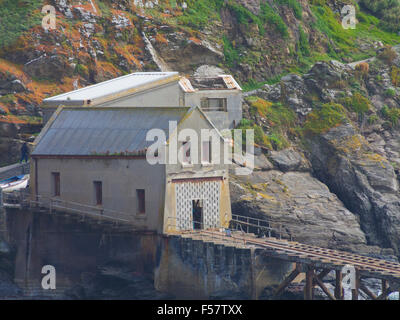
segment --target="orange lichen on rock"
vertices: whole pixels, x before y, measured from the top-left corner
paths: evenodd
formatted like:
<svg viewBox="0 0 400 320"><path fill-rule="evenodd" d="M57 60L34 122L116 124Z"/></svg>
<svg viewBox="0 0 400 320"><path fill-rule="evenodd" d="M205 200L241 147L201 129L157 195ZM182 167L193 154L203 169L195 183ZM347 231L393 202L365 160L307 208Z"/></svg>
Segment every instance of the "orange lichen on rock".
<svg viewBox="0 0 400 320"><path fill-rule="evenodd" d="M3 74L9 73L15 75L16 77L17 78L23 82L26 83L28 82L28 77L22 69L22 66L15 64L0 58L0 73L5 73Z"/></svg>
<svg viewBox="0 0 400 320"><path fill-rule="evenodd" d="M165 38L163 34L159 33L158 32L155 38L158 43L167 44L168 44L168 40Z"/></svg>
<svg viewBox="0 0 400 320"><path fill-rule="evenodd" d="M199 39L194 37L190 37L189 40L199 45L203 42Z"/></svg>
<svg viewBox="0 0 400 320"><path fill-rule="evenodd" d="M139 61L132 53L134 52L135 48L133 45L127 45L123 46L116 46L113 48L116 53L120 56L124 58L130 65L134 65L138 68L141 69L142 67Z"/></svg>

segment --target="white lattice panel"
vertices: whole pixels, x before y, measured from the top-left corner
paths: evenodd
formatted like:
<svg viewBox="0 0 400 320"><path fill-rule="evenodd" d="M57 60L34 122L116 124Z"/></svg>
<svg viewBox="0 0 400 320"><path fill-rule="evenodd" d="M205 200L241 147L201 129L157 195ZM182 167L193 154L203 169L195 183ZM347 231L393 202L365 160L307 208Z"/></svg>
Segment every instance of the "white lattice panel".
<svg viewBox="0 0 400 320"><path fill-rule="evenodd" d="M219 209L220 205L220 181L207 181L205 182L197 182L177 183L175 184L176 204L176 226L178 230L184 230L193 229L192 213L193 209L192 201L200 199L203 200L203 216L204 228L219 227L220 215Z"/></svg>

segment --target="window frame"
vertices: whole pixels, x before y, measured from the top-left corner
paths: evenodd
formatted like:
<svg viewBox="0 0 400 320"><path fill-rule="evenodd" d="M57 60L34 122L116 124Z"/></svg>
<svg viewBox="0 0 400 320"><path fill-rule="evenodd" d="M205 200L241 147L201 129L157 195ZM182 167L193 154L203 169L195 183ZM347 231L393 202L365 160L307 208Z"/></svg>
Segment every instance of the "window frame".
<svg viewBox="0 0 400 320"><path fill-rule="evenodd" d="M146 194L145 189L136 189L137 205L137 214L140 215L145 215L146 213Z"/></svg>
<svg viewBox="0 0 400 320"><path fill-rule="evenodd" d="M211 140L209 141L202 141L202 150L201 159L201 163L206 165L208 164L212 164L212 142ZM206 160L205 158L205 154L206 155L208 156ZM205 152L205 145L206 147L207 152Z"/></svg>
<svg viewBox="0 0 400 320"><path fill-rule="evenodd" d="M211 112L227 112L227 98L214 98L206 97L201 99L201 108L204 110L202 111ZM216 99L219 103L219 106L215 109L216 108L212 109L210 106L210 102L212 101L216 101Z"/></svg>
<svg viewBox="0 0 400 320"><path fill-rule="evenodd" d="M60 197L61 193L61 185L60 172L51 172L52 178L52 196L55 197Z"/></svg>
<svg viewBox="0 0 400 320"><path fill-rule="evenodd" d="M94 191L94 202L96 206L102 206L103 204L103 188L102 181L96 180L97 181L93 181Z"/></svg>

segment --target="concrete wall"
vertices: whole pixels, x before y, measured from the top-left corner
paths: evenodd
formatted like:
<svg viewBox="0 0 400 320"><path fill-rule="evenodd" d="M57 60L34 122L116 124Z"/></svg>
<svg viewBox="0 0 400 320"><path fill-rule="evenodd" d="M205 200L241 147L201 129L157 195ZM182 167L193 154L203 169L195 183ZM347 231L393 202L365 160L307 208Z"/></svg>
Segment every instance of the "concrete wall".
<svg viewBox="0 0 400 320"><path fill-rule="evenodd" d="M93 181L102 181L103 197L103 204L102 208L126 213L128 218L135 222L138 226L152 230L159 230L163 216L165 171L162 165L152 166L144 159L37 159L37 176L38 194L47 197L53 197L52 172L60 172L60 199L95 206L95 194ZM146 215L137 214L138 201L135 189L145 189L146 203Z"/></svg>
<svg viewBox="0 0 400 320"><path fill-rule="evenodd" d="M201 106L201 98L227 98L227 112L208 112L206 113L213 122L216 127L220 130L225 129L232 129L235 121L236 126L242 118L242 95L241 91L223 90L203 90L192 93L185 93L185 105L190 106Z"/></svg>
<svg viewBox="0 0 400 320"><path fill-rule="evenodd" d="M207 299L221 297L235 299L257 299L265 287L280 284L283 280L293 269L293 264L265 256L262 250L229 246L174 236L165 238L162 244L162 253L160 263L155 273L155 285L157 290L171 293L179 299Z"/></svg>
<svg viewBox="0 0 400 320"><path fill-rule="evenodd" d="M159 87L147 90L121 98L113 100L109 102L102 103L95 106L106 107L114 106L123 107L171 107L184 106L184 102L183 93L180 89L178 81L166 84ZM47 123L51 116L58 107L46 106L42 108L43 110L43 124Z"/></svg>
<svg viewBox="0 0 400 320"><path fill-rule="evenodd" d="M17 175L28 174L29 174L30 170L30 164L28 163L24 163L22 164L15 164L5 167L0 168L0 181Z"/></svg>
<svg viewBox="0 0 400 320"><path fill-rule="evenodd" d="M106 266L118 266L122 269L129 270L130 274L141 274L153 280L153 271L158 260L159 238L156 234L148 233L120 233L116 231L109 231L84 223L79 223L74 220L58 215L52 215L24 210L7 209L6 214L7 229L4 235L7 240L16 251L14 276L16 284L25 290L26 294L31 295L55 298L58 296L62 298L65 290L69 290L91 279L99 272L99 268ZM56 290L43 290L41 286L41 280L44 276L41 272L43 265L53 265L56 270ZM96 285L92 281L89 286Z"/></svg>
<svg viewBox="0 0 400 320"><path fill-rule="evenodd" d="M178 82L174 82L169 84L165 85L152 89L147 90L133 95L118 99L114 100L110 102L98 105L98 106L103 107L117 106L120 107L172 107L183 106L183 99L180 99L180 88Z"/></svg>
<svg viewBox="0 0 400 320"><path fill-rule="evenodd" d="M43 125L45 125L49 120L54 112L56 111L57 107L44 107L42 108L43 116Z"/></svg>
<svg viewBox="0 0 400 320"><path fill-rule="evenodd" d="M231 208L229 186L229 182L228 165L224 163L224 142L222 138L218 136L219 148L213 145L212 150L212 159L217 159L219 154L219 162L211 165L205 165L201 163L201 137L200 133L202 129L212 129L209 123L197 108L196 110L181 123L178 128L169 138L169 146L171 146L171 140L178 140L179 132L186 129L192 129L199 133L198 148L198 154L199 158L197 163L187 166L180 163L174 164L166 164L165 214L164 219L164 232L167 227L171 225L171 221L175 221L176 217L176 202L175 185L171 180L176 179L209 178L218 177L222 177L220 185L220 201L219 205L220 217L220 226L227 227L231 218ZM182 145L182 142L178 142L178 152ZM167 150L167 159L169 159L169 154L170 150Z"/></svg>
<svg viewBox="0 0 400 320"><path fill-rule="evenodd" d="M226 90L204 90L191 93L184 93L180 87L178 82L174 82L159 87L121 98L97 105L97 106L104 107L116 106L121 107L174 107L178 106L201 107L201 98L227 98L227 112L207 112L207 114L214 124L219 129L230 129L239 123L242 118L242 94L240 91ZM43 124L46 124L57 107L43 107Z"/></svg>

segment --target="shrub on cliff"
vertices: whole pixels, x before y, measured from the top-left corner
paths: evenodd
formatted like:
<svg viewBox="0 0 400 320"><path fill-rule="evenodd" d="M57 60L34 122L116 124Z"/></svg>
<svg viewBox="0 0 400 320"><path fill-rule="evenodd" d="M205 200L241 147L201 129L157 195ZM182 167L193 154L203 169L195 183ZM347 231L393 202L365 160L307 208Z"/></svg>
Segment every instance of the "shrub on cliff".
<svg viewBox="0 0 400 320"><path fill-rule="evenodd" d="M347 120L346 110L342 105L334 103L328 103L321 106L321 107L313 111L307 116L306 121L304 125L304 130L306 134L320 134L325 132L332 128L337 126L343 123Z"/></svg>
<svg viewBox="0 0 400 320"><path fill-rule="evenodd" d="M357 92L355 93L354 93L352 97L348 97L343 100L343 103L346 107L360 115L362 115L368 111L369 110L370 110L371 105L369 99L365 97L361 94Z"/></svg>

